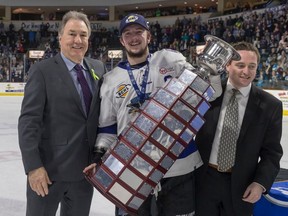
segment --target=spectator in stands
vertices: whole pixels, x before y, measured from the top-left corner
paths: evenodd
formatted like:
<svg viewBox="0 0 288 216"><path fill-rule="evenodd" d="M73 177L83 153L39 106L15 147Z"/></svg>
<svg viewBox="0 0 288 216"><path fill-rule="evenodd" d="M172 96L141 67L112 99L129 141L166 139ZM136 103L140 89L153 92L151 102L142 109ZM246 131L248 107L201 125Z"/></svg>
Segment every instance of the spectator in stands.
<svg viewBox="0 0 288 216"><path fill-rule="evenodd" d="M286 49L288 44L288 38L284 36L286 35L284 33L281 37L281 40L279 42L279 46L282 45L284 49Z"/></svg>
<svg viewBox="0 0 288 216"><path fill-rule="evenodd" d="M102 155L111 148L111 144L135 116L140 105L148 99L150 94L159 87L163 86L168 79L180 75L184 68L193 69L181 53L163 49L151 55L149 51L148 46L151 40L151 35L149 26L146 20L143 16L136 14L130 14L123 18L120 23L120 41L124 48L128 59L119 63L117 67L107 74L104 78L103 84L101 88L101 108L99 129L100 133L96 142L96 146L99 156L95 161L96 162L85 169L85 173L91 171L101 160ZM194 215L194 170L201 165L201 159L192 141L169 170L159 184L150 195L143 204L138 211L139 216L157 215L166 216L171 215L186 216L190 216ZM115 93L119 87L123 83L127 84L125 94L121 95L115 97ZM216 90L219 95L219 89L217 85L220 78L219 76L213 76L211 81ZM119 209L115 215L127 215L123 210Z"/></svg>
<svg viewBox="0 0 288 216"><path fill-rule="evenodd" d="M177 17L174 24L176 26L180 25L181 22L179 17Z"/></svg>
<svg viewBox="0 0 288 216"><path fill-rule="evenodd" d="M14 24L12 22L9 24L9 29L10 33L12 30L13 32L15 27Z"/></svg>
<svg viewBox="0 0 288 216"><path fill-rule="evenodd" d="M281 53L278 53L277 56L277 62L279 67L281 68L285 68L287 64L288 63L287 58L286 50L281 50Z"/></svg>
<svg viewBox="0 0 288 216"><path fill-rule="evenodd" d="M285 71L283 71L282 78L282 80L288 81L288 74L287 70ZM288 87L287 82L286 84L286 90Z"/></svg>
<svg viewBox="0 0 288 216"><path fill-rule="evenodd" d="M88 216L94 188L85 180L82 170L90 163L93 156L93 147L95 143L98 122L99 102L98 94L100 86L100 80L105 70L103 62L83 57L88 49L88 40L91 33L89 20L85 14L71 10L63 16L62 24L59 28L59 39L61 52L54 57L39 62L30 67L28 81L25 86L25 90L18 127L19 141L24 166L27 177L27 201L26 216L55 216L59 203L61 207L59 215L82 216Z"/></svg>
<svg viewBox="0 0 288 216"><path fill-rule="evenodd" d="M234 43L236 40L233 34L229 31L227 37L226 41L229 43Z"/></svg>
<svg viewBox="0 0 288 216"><path fill-rule="evenodd" d="M193 14L194 13L194 9L190 6L188 7L186 7L186 14Z"/></svg>
<svg viewBox="0 0 288 216"><path fill-rule="evenodd" d="M40 31L41 37L45 37L45 25L43 21L40 25Z"/></svg>
<svg viewBox="0 0 288 216"><path fill-rule="evenodd" d="M271 74L270 70L271 68L271 64L265 61L263 61L262 65L262 69L261 67L260 72L262 76L263 81L269 81L271 78Z"/></svg>
<svg viewBox="0 0 288 216"><path fill-rule="evenodd" d="M248 1L244 3L243 7L243 11L249 11L251 8L251 6L249 2Z"/></svg>
<svg viewBox="0 0 288 216"><path fill-rule="evenodd" d="M160 17L162 14L161 15L161 10L158 8L157 7L155 14L156 17Z"/></svg>
<svg viewBox="0 0 288 216"><path fill-rule="evenodd" d="M225 9L228 9L226 10L231 9L235 7L233 3L231 1L227 1L225 7Z"/></svg>
<svg viewBox="0 0 288 216"><path fill-rule="evenodd" d="M0 23L0 33L3 33L5 30L5 26L2 20Z"/></svg>
<svg viewBox="0 0 288 216"><path fill-rule="evenodd" d="M184 29L189 23L189 21L184 15L183 18L181 21L181 23Z"/></svg>
<svg viewBox="0 0 288 216"><path fill-rule="evenodd" d="M245 41L251 43L252 43L252 37L254 33L253 31L253 27L251 25L247 24L245 28L245 24L244 26L245 36Z"/></svg>
<svg viewBox="0 0 288 216"><path fill-rule="evenodd" d="M31 48L35 46L36 38L36 32L31 30L30 30L28 34L29 36L28 35L29 41L29 47L31 47Z"/></svg>
<svg viewBox="0 0 288 216"><path fill-rule="evenodd" d="M55 20L56 18L54 13L49 13L48 18L48 20Z"/></svg>
<svg viewBox="0 0 288 216"><path fill-rule="evenodd" d="M282 130L282 102L270 94L254 86L252 83L256 75L257 66L260 60L260 55L256 47L251 44L245 42L241 42L234 45L234 47L239 53L242 58L238 61L232 60L226 67L228 75L228 80L223 80L223 92L221 96L211 103L211 107L203 117L207 120L196 136L196 143L199 149L204 165L196 170L196 216L218 216L222 215L237 216L251 216L253 212L253 204L258 201L263 193L268 193L277 175L280 168L279 163L283 153L282 148L280 143ZM238 126L234 131L230 124L228 131L224 129L224 117L225 113L228 108L228 102L232 95L233 89L237 91L235 99L238 107L237 122L232 122ZM229 155L224 155L225 159L233 158L230 165L222 169L218 153L222 147L222 139L234 133L236 137L232 138L228 141L230 145L227 149L237 149Z"/></svg>
<svg viewBox="0 0 288 216"><path fill-rule="evenodd" d="M260 48L261 50L265 50L266 49L268 45L268 41L266 40L264 36L262 36L259 43L260 43Z"/></svg>

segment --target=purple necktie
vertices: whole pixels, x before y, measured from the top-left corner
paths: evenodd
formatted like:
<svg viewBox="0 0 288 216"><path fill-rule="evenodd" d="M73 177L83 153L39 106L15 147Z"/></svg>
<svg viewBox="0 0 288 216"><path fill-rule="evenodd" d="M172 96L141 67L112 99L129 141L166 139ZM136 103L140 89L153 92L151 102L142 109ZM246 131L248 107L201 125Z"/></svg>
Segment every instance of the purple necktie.
<svg viewBox="0 0 288 216"><path fill-rule="evenodd" d="M84 100L86 108L86 112L88 116L90 106L92 99L92 94L88 85L87 81L84 76L81 65L80 64L76 64L74 67L76 71L77 75L77 79L81 86Z"/></svg>

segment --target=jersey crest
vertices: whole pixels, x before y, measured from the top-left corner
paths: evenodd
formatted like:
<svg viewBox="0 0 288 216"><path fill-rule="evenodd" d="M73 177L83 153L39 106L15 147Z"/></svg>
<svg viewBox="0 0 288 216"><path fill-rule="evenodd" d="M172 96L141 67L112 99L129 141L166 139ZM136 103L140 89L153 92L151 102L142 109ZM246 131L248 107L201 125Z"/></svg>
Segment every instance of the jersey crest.
<svg viewBox="0 0 288 216"><path fill-rule="evenodd" d="M173 67L166 67L168 68L164 67L161 67L159 70L160 74L164 74L172 72L176 71L175 70Z"/></svg>
<svg viewBox="0 0 288 216"><path fill-rule="evenodd" d="M122 84L117 87L116 98L125 98L127 95L131 86L131 84Z"/></svg>

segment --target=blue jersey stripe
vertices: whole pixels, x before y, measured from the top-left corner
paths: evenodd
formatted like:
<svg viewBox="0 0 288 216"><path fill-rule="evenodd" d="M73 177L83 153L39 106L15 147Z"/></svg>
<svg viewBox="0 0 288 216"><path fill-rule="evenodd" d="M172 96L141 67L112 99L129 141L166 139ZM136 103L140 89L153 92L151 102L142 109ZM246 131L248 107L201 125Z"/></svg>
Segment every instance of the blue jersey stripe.
<svg viewBox="0 0 288 216"><path fill-rule="evenodd" d="M197 151L197 147L193 138L192 140L184 150L179 156L178 159L184 158Z"/></svg>
<svg viewBox="0 0 288 216"><path fill-rule="evenodd" d="M98 130L98 134L103 133L113 134L117 134L117 124L113 124L115 125L111 125L106 127L99 127Z"/></svg>

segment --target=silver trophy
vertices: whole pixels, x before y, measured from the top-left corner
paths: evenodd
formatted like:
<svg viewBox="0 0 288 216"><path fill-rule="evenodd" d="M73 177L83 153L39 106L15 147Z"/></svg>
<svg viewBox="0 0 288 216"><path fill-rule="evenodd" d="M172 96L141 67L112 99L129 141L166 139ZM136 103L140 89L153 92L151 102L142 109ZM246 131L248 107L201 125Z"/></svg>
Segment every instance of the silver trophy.
<svg viewBox="0 0 288 216"><path fill-rule="evenodd" d="M216 37L210 36L205 36L207 44L203 52L199 57L199 67L193 71L185 69L179 78L172 78L166 85L159 89L140 107L139 114L122 132L113 148L104 155L102 163L97 166L95 173L86 176L87 180L108 199L116 205L133 215L137 215L137 211L151 192L159 182L185 148L192 140L205 122L203 117L211 105L207 102L213 95L215 91L207 81L197 74L204 72L208 74L216 74L224 70L226 64L232 59L240 59L239 54L229 45Z"/></svg>
<svg viewBox="0 0 288 216"><path fill-rule="evenodd" d="M236 50L230 45L226 42L214 36L210 35L206 35L204 38L206 42L205 48L204 49L201 54L198 55L198 61L197 63L199 67L199 71L198 74L204 74L204 78L205 77L210 74L214 75L219 74L221 74L225 69L225 67L230 60L240 60L240 56Z"/></svg>

